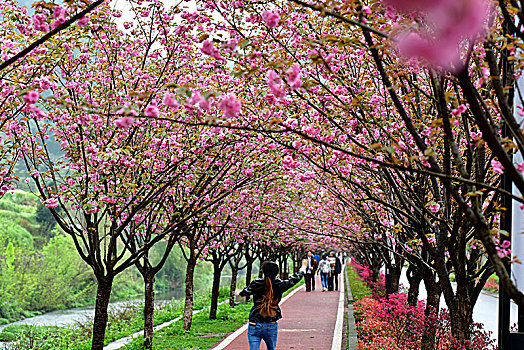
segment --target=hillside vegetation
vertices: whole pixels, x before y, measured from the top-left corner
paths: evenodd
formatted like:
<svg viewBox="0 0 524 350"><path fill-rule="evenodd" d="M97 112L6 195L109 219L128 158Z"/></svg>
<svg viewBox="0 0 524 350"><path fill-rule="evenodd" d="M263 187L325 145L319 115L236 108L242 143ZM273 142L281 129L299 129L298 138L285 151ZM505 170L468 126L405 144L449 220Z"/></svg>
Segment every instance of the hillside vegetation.
<svg viewBox="0 0 524 350"><path fill-rule="evenodd" d="M30 193L21 191L6 194L0 201L0 296L0 324L7 323L26 317L30 317L40 313L54 310L88 305L94 303L96 281L91 269L82 261L75 248L71 238L59 230L54 219L47 208L43 206L38 198ZM166 292L183 284L185 269L185 262L178 250L171 255L163 270L157 274L157 291ZM113 300L123 300L141 298L143 287L143 280L135 269L129 269L118 277L114 285L112 296ZM199 268L197 280L197 289L204 289L209 284L210 274L209 267L205 264Z"/></svg>

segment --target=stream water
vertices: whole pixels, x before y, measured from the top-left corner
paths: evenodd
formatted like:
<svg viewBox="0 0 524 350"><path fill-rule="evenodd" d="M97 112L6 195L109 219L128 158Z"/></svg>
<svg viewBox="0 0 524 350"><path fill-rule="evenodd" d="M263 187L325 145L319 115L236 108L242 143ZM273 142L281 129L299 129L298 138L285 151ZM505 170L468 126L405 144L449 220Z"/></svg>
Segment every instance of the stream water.
<svg viewBox="0 0 524 350"><path fill-rule="evenodd" d="M21 320L5 325L0 325L0 331L10 325L23 325L21 324L44 326L64 326L80 322L82 323L94 319L94 305L90 306L82 307L54 311ZM176 289L164 294L157 294L155 297L155 303L158 305L164 304L174 299L179 299L183 297L183 289ZM129 306L139 304L143 302L143 299L134 299L134 300L114 302L110 303L109 309L116 311L124 309Z"/></svg>
<svg viewBox="0 0 524 350"><path fill-rule="evenodd" d="M94 305L89 306L49 312L44 314L28 318L11 323L7 325L0 325L0 331L4 328L10 325L23 325L21 324L44 326L64 326L77 323L78 322L85 322L94 318ZM110 304L110 309L116 310L123 309L133 304L139 304L142 300L138 300L114 302ZM165 300L161 300L160 303L165 302Z"/></svg>

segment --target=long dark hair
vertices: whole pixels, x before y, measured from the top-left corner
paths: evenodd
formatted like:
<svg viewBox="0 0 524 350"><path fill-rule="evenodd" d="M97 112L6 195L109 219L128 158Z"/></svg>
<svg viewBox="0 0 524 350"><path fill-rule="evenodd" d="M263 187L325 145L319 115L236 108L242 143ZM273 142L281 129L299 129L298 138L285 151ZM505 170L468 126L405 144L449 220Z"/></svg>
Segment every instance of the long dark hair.
<svg viewBox="0 0 524 350"><path fill-rule="evenodd" d="M277 313L278 301L274 294L272 285L272 281L277 275L279 271L279 266L274 262L270 261L266 261L261 264L262 271L264 275L264 280L265 292L261 302L257 307L260 311L260 314L264 317L275 317Z"/></svg>

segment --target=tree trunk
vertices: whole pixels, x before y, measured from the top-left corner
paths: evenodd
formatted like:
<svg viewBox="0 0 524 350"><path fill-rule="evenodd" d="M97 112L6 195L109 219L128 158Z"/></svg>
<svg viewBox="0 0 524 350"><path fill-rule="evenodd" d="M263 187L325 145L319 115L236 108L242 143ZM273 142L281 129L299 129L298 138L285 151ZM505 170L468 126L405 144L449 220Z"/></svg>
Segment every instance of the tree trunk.
<svg viewBox="0 0 524 350"><path fill-rule="evenodd" d="M431 350L435 349L436 335L436 324L438 319L440 306L440 297L441 291L440 287L436 282L432 272L425 267L424 276L424 282L427 292L427 297L425 313L425 326L422 341L421 350Z"/></svg>
<svg viewBox="0 0 524 350"><path fill-rule="evenodd" d="M456 340L457 340L462 344L466 344L466 342L470 340L471 336L471 326L473 322L472 315L472 306L469 294L465 285L462 289L457 284L457 291L456 295L457 301L457 312L456 316L452 320L450 316L452 330L452 334Z"/></svg>
<svg viewBox="0 0 524 350"><path fill-rule="evenodd" d="M143 276L145 284L145 293L144 316L144 349L152 350L154 326L153 322L154 318L154 298L155 294L154 290L155 274L150 272Z"/></svg>
<svg viewBox="0 0 524 350"><path fill-rule="evenodd" d="M371 263L369 266L372 272L372 274L371 278L373 282L375 282L379 281L380 275L380 268L382 267L383 263L383 261L379 258L375 257L371 257Z"/></svg>
<svg viewBox="0 0 524 350"><path fill-rule="evenodd" d="M97 293L96 300L94 321L93 328L92 345L91 350L103 350L104 346L105 332L107 324L108 318L108 308L113 280L113 277L107 277L98 279Z"/></svg>
<svg viewBox="0 0 524 350"><path fill-rule="evenodd" d="M380 274L380 270L376 269L372 269L372 272L371 279L373 282L377 282L379 279Z"/></svg>
<svg viewBox="0 0 524 350"><path fill-rule="evenodd" d="M213 277L212 287L211 294L211 301L209 318L210 320L214 320L216 319L218 304L220 285L221 270L218 265L214 264Z"/></svg>
<svg viewBox="0 0 524 350"><path fill-rule="evenodd" d="M185 291L185 302L183 318L183 330L190 330L192 321L193 309L194 284L194 272L196 264L196 259L189 259L186 270Z"/></svg>
<svg viewBox="0 0 524 350"><path fill-rule="evenodd" d="M247 259L246 272L246 282L245 284L247 288L251 282L253 265L253 262L250 258L248 261ZM246 301L248 301L250 300L250 296L246 296Z"/></svg>
<svg viewBox="0 0 524 350"><path fill-rule="evenodd" d="M246 265L246 288L251 283L252 275L253 265L253 261L251 260L249 260Z"/></svg>
<svg viewBox="0 0 524 350"><path fill-rule="evenodd" d="M391 285L391 293L398 293L399 291L400 280L402 269L402 263L399 263L394 265L391 272L392 276Z"/></svg>
<svg viewBox="0 0 524 350"><path fill-rule="evenodd" d="M467 312L466 310L459 311L457 319L452 324L452 334L455 339L458 340L459 344L462 345L467 346L467 342L471 340L471 325L473 321L472 318L471 312ZM465 348L468 349L468 347Z"/></svg>
<svg viewBox="0 0 524 350"><path fill-rule="evenodd" d="M232 274L230 288L230 295L229 306L232 308L234 308L235 304L235 292L236 288L238 271L238 268L235 263L234 265L231 266L232 270Z"/></svg>
<svg viewBox="0 0 524 350"><path fill-rule="evenodd" d="M413 307L417 305L420 287L420 284L422 280L422 276L420 273L410 266L410 268L408 268L407 275L408 280L409 284L408 295L408 304Z"/></svg>

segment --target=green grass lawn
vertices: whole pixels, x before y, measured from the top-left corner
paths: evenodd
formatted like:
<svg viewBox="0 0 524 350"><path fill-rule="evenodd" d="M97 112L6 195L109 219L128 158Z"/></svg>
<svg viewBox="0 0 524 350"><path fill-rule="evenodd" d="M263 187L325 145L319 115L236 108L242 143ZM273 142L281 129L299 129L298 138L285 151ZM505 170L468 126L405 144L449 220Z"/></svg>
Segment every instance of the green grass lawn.
<svg viewBox="0 0 524 350"><path fill-rule="evenodd" d="M252 303L241 304L232 309L227 304L223 304L218 307L216 320L209 320L209 314L208 309L202 312L193 316L192 326L190 331L183 330L182 325L182 320L177 321L172 325L161 330L155 333L154 346L154 350L200 350L209 349L222 340L226 336L247 322ZM138 350L143 349L142 343L144 338L138 338L124 348L126 350Z"/></svg>

